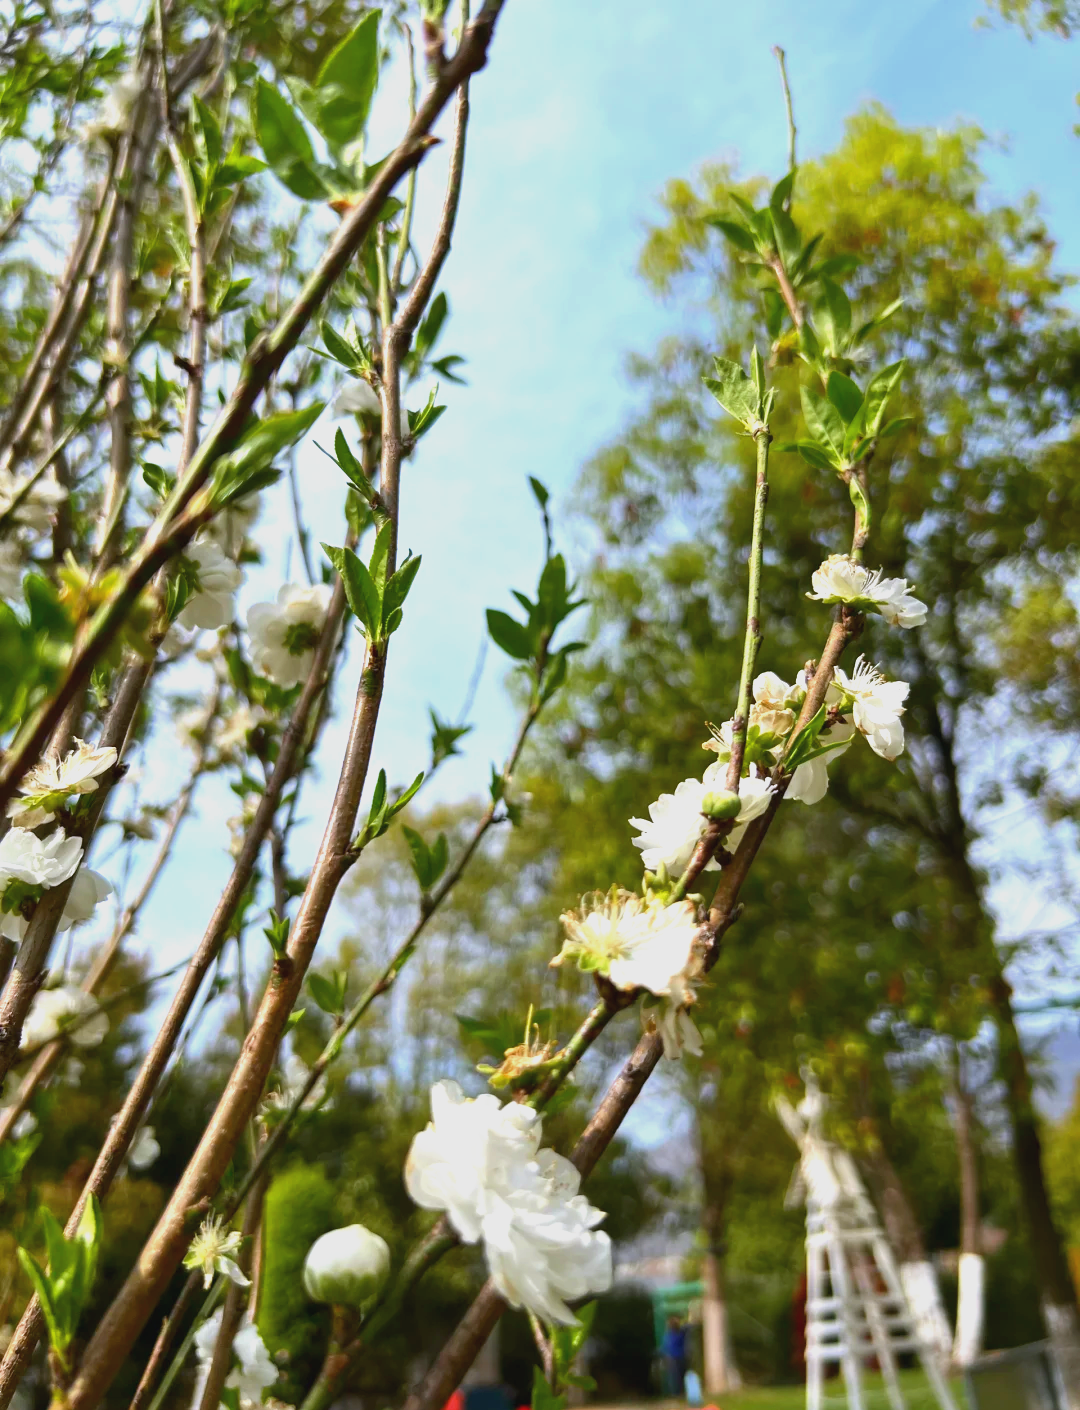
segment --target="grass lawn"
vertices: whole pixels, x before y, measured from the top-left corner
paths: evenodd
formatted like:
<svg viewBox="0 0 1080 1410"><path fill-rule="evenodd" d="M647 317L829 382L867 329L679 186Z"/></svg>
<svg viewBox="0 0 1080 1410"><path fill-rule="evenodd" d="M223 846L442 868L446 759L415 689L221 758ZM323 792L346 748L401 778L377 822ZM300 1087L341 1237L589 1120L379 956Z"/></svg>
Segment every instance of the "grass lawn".
<svg viewBox="0 0 1080 1410"><path fill-rule="evenodd" d="M805 1403L805 1386L800 1386L754 1388L723 1396L716 1402L718 1410L803 1410ZM908 1410L937 1410L937 1403L920 1371L902 1372L900 1379ZM867 1373L864 1378L865 1410L888 1410L888 1401L879 1376ZM826 1383L825 1406L841 1410L847 1405L842 1378L838 1377ZM961 1381L949 1382L957 1410L966 1410L967 1404Z"/></svg>

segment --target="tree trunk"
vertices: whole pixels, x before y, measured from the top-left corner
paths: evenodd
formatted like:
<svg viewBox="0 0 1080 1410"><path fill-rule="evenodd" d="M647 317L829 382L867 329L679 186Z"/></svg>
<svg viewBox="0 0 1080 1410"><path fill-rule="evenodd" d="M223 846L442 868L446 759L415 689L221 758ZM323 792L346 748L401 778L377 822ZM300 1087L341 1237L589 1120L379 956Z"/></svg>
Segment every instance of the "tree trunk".
<svg viewBox="0 0 1080 1410"><path fill-rule="evenodd" d="M974 1125L974 1104L972 1096L965 1084L959 1047L954 1052L953 1089L955 1109L954 1126L957 1148L961 1210L957 1313L953 1350L953 1364L960 1368L970 1366L982 1351L985 1302L985 1266L982 1247L978 1158Z"/></svg>
<svg viewBox="0 0 1080 1410"><path fill-rule="evenodd" d="M936 1269L927 1254L919 1222L898 1174L883 1145L879 1143L867 1159L871 1180L880 1210L886 1234L896 1254L901 1282L920 1339L940 1361L947 1363L952 1351L952 1334L945 1311Z"/></svg>
<svg viewBox="0 0 1080 1410"><path fill-rule="evenodd" d="M1070 1410L1080 1410L1080 1321L1075 1290L1061 1236L1054 1222L1043 1170L1041 1139L1033 1103L1030 1076L1011 1005L1011 987L1000 973L991 985L998 1034L1000 1062L1012 1128L1014 1154L1021 1199L1033 1255L1046 1328L1060 1368Z"/></svg>
<svg viewBox="0 0 1080 1410"><path fill-rule="evenodd" d="M723 1211L713 1204L706 1205L703 1222L708 1242L702 1265L703 1296L702 1301L702 1325L704 1390L707 1397L741 1389L742 1379L738 1369L731 1340L726 1291L723 1234Z"/></svg>
<svg viewBox="0 0 1080 1410"><path fill-rule="evenodd" d="M947 730L935 705L930 706L926 725L937 744L948 793L948 811L942 849L946 870L956 886L958 906L953 911L961 945L985 957L997 1034L1001 1074L1004 1080L1021 1201L1035 1265L1045 1324L1059 1363L1069 1410L1080 1410L1080 1314L1063 1243L1053 1219L1044 1175L1040 1136L1032 1102L1030 1074L1015 1022L1009 985L993 937L993 926L983 900L981 882L969 858L969 836L963 812L951 729Z"/></svg>
<svg viewBox="0 0 1080 1410"><path fill-rule="evenodd" d="M725 1274L725 1231L726 1209L732 1182L731 1173L709 1157L706 1140L700 1140L700 1152L703 1192L702 1227L705 1238L705 1251L702 1264L702 1325L704 1390L707 1396L719 1395L740 1388L742 1383L735 1359L730 1333Z"/></svg>

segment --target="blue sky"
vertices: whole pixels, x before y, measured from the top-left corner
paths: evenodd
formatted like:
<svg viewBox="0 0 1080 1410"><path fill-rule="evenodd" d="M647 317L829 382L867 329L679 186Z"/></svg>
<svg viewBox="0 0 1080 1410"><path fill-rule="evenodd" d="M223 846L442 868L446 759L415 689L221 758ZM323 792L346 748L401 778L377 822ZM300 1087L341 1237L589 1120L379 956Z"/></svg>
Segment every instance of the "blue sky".
<svg viewBox="0 0 1080 1410"><path fill-rule="evenodd" d="M487 68L472 84L473 113L460 222L444 282L454 313L442 350L466 355L469 388L448 388L449 411L407 468L403 487L401 541L425 559L395 641L375 755L394 781L405 781L426 763L429 701L446 716L457 712L481 637L485 606L509 606L509 587L531 588L540 562L540 535L525 477L541 477L566 509L579 468L621 425L634 406L622 369L629 350L646 350L679 321L679 308L656 303L634 274L642 233L663 183L718 155L737 156L744 170L781 175L786 158L786 125L771 45L787 49L802 156L816 156L839 141L845 117L867 101L880 100L904 123L940 125L971 119L1000 143L986 160L994 192L1011 197L1032 188L1044 204L1066 268L1080 268L1080 145L1074 135L1080 47L1044 37L1031 44L1015 29L976 28L980 5L971 0L910 0L902 5L850 0L782 0L741 6L698 0L664 4L608 0L508 0ZM228 872L223 818L235 808L224 789L213 788L182 843L182 862L163 881L139 931L161 967L193 949L211 908L213 883ZM465 759L448 764L435 787L443 797L483 789L490 759L502 757L513 725L497 653L491 653L473 716L477 726ZM338 541L336 474L314 450L301 460L306 508L318 536ZM311 824L299 833L295 869L304 870L313 857L343 738L340 721L325 737L322 779L306 795ZM391 74L373 125L372 151L388 147L401 119L393 100L400 75ZM282 554L272 548L269 570L249 585L249 598L274 590ZM425 169L425 187L439 193L442 157L436 152ZM340 695L347 705L355 682L355 658ZM429 227L435 203L423 199L419 228Z"/></svg>

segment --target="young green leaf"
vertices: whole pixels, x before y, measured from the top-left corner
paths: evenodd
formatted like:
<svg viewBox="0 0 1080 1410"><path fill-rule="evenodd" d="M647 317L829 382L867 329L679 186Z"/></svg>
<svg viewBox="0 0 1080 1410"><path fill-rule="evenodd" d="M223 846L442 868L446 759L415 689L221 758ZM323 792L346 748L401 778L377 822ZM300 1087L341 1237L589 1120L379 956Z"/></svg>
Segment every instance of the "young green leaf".
<svg viewBox="0 0 1080 1410"><path fill-rule="evenodd" d="M382 601L378 590L368 570L360 559L346 547L339 548L325 543L321 546L342 580L349 607L363 626L369 641L381 640L382 622Z"/></svg>
<svg viewBox="0 0 1080 1410"><path fill-rule="evenodd" d="M535 652L531 635L525 627L506 613L496 609L488 609L486 614L489 633L496 645L514 659L522 661L530 660Z"/></svg>
<svg viewBox="0 0 1080 1410"><path fill-rule="evenodd" d="M318 171L313 148L302 123L291 106L275 87L259 76L256 80L253 120L257 138L269 165L283 185L303 200L326 198L327 186Z"/></svg>
<svg viewBox="0 0 1080 1410"><path fill-rule="evenodd" d="M844 424L837 409L814 389L803 384L800 389L804 419L812 437L829 457L833 465L838 468L842 465L842 454L844 439Z"/></svg>
<svg viewBox="0 0 1080 1410"><path fill-rule="evenodd" d="M851 424L863 406L863 395L856 383L849 377L838 371L834 370L829 373L826 388L827 398L839 412L845 424Z"/></svg>
<svg viewBox="0 0 1080 1410"><path fill-rule="evenodd" d="M371 9L327 57L316 78L317 126L331 147L339 150L362 137L378 81L379 71L378 29L381 11Z"/></svg>
<svg viewBox="0 0 1080 1410"><path fill-rule="evenodd" d="M702 379L717 401L731 416L748 430L760 419L760 398L753 382L740 365L727 359L717 357L713 359L717 377Z"/></svg>

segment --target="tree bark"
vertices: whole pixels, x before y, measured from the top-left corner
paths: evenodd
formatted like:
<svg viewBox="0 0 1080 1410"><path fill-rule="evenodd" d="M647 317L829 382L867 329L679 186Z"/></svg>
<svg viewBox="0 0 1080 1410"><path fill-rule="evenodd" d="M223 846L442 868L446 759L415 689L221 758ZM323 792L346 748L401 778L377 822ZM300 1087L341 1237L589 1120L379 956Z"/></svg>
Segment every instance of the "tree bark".
<svg viewBox="0 0 1080 1410"><path fill-rule="evenodd" d="M708 1121L708 1114L698 1110L700 1161L703 1193L702 1228L705 1239L705 1251L702 1262L702 1326L704 1389L707 1396L723 1394L740 1388L742 1384L731 1340L726 1289L725 1263L726 1243L726 1213L734 1179L724 1149L710 1153L707 1133L701 1124Z"/></svg>
<svg viewBox="0 0 1080 1410"><path fill-rule="evenodd" d="M1044 1322L1060 1368L1069 1410L1080 1410L1080 1323L1076 1294L1063 1242L1053 1217L1044 1174L1041 1138L1033 1104L1031 1079L1012 1010L1010 985L999 973L991 986L998 1032L999 1058L1012 1128L1014 1156L1022 1204L1035 1264Z"/></svg>

